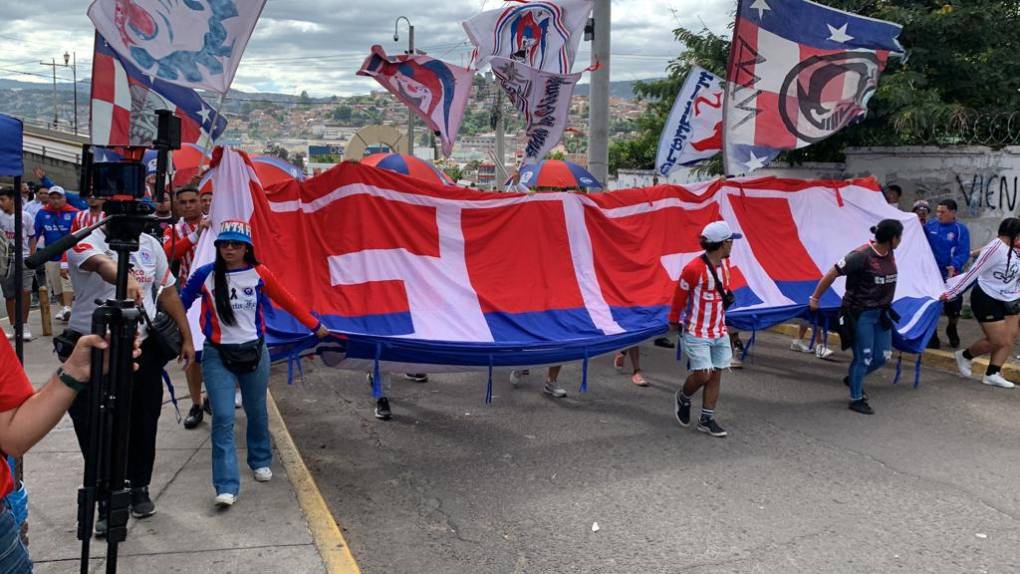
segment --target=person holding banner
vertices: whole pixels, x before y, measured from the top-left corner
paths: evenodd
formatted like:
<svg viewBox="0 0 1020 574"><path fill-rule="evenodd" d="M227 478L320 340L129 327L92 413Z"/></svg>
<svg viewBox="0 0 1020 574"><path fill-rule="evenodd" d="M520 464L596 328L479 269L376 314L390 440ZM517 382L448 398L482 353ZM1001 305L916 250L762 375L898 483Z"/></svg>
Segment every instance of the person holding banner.
<svg viewBox="0 0 1020 574"><path fill-rule="evenodd" d="M1012 388L1016 385L1002 376L1001 370L1014 345L1020 325L1020 252L1017 248L1020 241L1020 218L1010 217L1001 221L996 238L983 247L972 267L965 273L948 280L949 289L940 297L944 301L951 301L958 298L972 285L971 308L985 336L967 348L954 353L960 374L968 378L972 376L971 362L975 357L988 354L991 358L981 383L1002 388Z"/></svg>
<svg viewBox="0 0 1020 574"><path fill-rule="evenodd" d="M728 433L715 420L715 409L720 394L722 370L730 368L733 354L725 320L726 309L734 302L734 295L729 288L731 277L729 258L734 240L743 238L741 234L732 232L726 221L717 221L706 225L700 236L700 243L705 253L690 261L681 271L668 319L671 330L682 332L682 343L689 360L689 373L684 385L675 395L675 418L682 427L688 427L691 420L692 396L703 388L702 408L697 430L719 438L725 437Z"/></svg>
<svg viewBox="0 0 1020 574"><path fill-rule="evenodd" d="M904 224L895 219L886 219L870 229L874 234L874 240L854 250L839 261L823 276L809 300L809 308L816 313L819 308L819 299L839 276L846 276L846 288L842 301L840 323L843 327L840 335L852 342L853 358L844 382L850 389L849 409L862 414L875 414L863 389L863 379L879 368L891 357L892 327L899 318L891 307L897 284L897 269L894 252L901 242Z"/></svg>
<svg viewBox="0 0 1020 574"><path fill-rule="evenodd" d="M235 503L240 488L240 480L234 441L234 389L239 383L247 419L247 461L256 481L265 482L272 478L272 459L266 402L269 376L269 354L264 337L264 315L269 299L287 311L322 339L330 333L307 307L295 299L279 282L270 270L256 260L250 225L244 221L227 220L222 222L216 241L216 262L194 269L181 295L186 310L201 296L202 302L201 326L205 337L201 367L212 409L212 477L216 495L214 503L217 508L228 508Z"/></svg>

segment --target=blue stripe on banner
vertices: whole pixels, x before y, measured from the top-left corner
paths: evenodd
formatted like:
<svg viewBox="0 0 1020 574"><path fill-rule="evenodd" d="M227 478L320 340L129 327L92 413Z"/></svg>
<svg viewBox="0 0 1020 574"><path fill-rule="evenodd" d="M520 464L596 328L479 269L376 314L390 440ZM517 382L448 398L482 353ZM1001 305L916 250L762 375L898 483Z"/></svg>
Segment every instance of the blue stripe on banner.
<svg viewBox="0 0 1020 574"><path fill-rule="evenodd" d="M901 25L873 19L842 11L805 0L741 0L738 8L740 17L771 33L791 41L816 48L834 50L860 49L902 52L902 48L897 39L902 30ZM830 27L844 32L845 37L838 33L834 34ZM843 37L845 41L830 40L830 37Z"/></svg>

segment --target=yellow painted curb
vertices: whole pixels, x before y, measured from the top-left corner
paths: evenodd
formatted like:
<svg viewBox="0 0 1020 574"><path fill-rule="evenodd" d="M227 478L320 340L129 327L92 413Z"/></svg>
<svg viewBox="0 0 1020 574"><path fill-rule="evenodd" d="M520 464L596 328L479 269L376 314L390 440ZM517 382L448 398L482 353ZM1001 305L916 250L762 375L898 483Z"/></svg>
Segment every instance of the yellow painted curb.
<svg viewBox="0 0 1020 574"><path fill-rule="evenodd" d="M299 503L305 516L315 544L329 574L360 574L360 569L355 560L337 522L331 513L292 438L271 394L267 393L267 404L270 430L273 436L284 467L295 489Z"/></svg>
<svg viewBox="0 0 1020 574"><path fill-rule="evenodd" d="M954 373L958 372L954 353L940 350L926 349L921 363ZM1020 365L1014 362L1007 362L1002 369L1003 376L1010 380L1020 380ZM799 326L795 324L783 324L773 327L770 331L791 337L795 337L798 333ZM989 358L985 357L979 357L972 360L972 371L979 378L987 367ZM828 343L830 347L838 349L840 344L839 334L829 332ZM908 356L917 356L912 354Z"/></svg>

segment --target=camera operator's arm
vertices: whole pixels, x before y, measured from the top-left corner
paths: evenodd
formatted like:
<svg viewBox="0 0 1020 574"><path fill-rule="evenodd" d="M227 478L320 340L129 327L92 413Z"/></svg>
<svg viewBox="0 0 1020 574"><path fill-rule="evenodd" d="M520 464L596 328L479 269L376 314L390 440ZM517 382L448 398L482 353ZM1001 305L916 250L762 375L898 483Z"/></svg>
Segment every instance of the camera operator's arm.
<svg viewBox="0 0 1020 574"><path fill-rule="evenodd" d="M184 307L178 294L175 286L171 285L164 288L159 297L159 302L164 310L176 323L182 335L181 353L179 359L186 367L194 361L195 357L195 351L189 324Z"/></svg>
<svg viewBox="0 0 1020 574"><path fill-rule="evenodd" d="M57 374L52 375L49 380L38 392L34 392L9 343L5 341L0 344L0 410L0 451L19 457L38 442L58 423L73 401L77 393L70 385L59 379ZM108 343L97 335L88 335L80 338L72 353L62 367L64 374L82 384L90 379L91 352L93 348L107 349Z"/></svg>
<svg viewBox="0 0 1020 574"><path fill-rule="evenodd" d="M94 272L100 275L102 279L111 284L116 285L117 273L117 267L115 262L110 258L104 255L94 255L85 261L80 265L80 269L86 272ZM140 305L142 304L142 295L140 287L134 277L129 274L127 281L127 296Z"/></svg>

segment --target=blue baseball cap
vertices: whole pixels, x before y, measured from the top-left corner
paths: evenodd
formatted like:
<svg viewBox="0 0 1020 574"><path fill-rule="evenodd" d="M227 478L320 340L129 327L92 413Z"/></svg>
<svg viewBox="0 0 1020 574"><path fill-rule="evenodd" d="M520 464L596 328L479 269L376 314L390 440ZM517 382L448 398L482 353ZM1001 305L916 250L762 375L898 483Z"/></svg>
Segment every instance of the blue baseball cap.
<svg viewBox="0 0 1020 574"><path fill-rule="evenodd" d="M226 220L221 223L220 231L216 239L216 243L223 241L232 241L243 242L253 246L251 236L251 226L246 222L238 220Z"/></svg>

